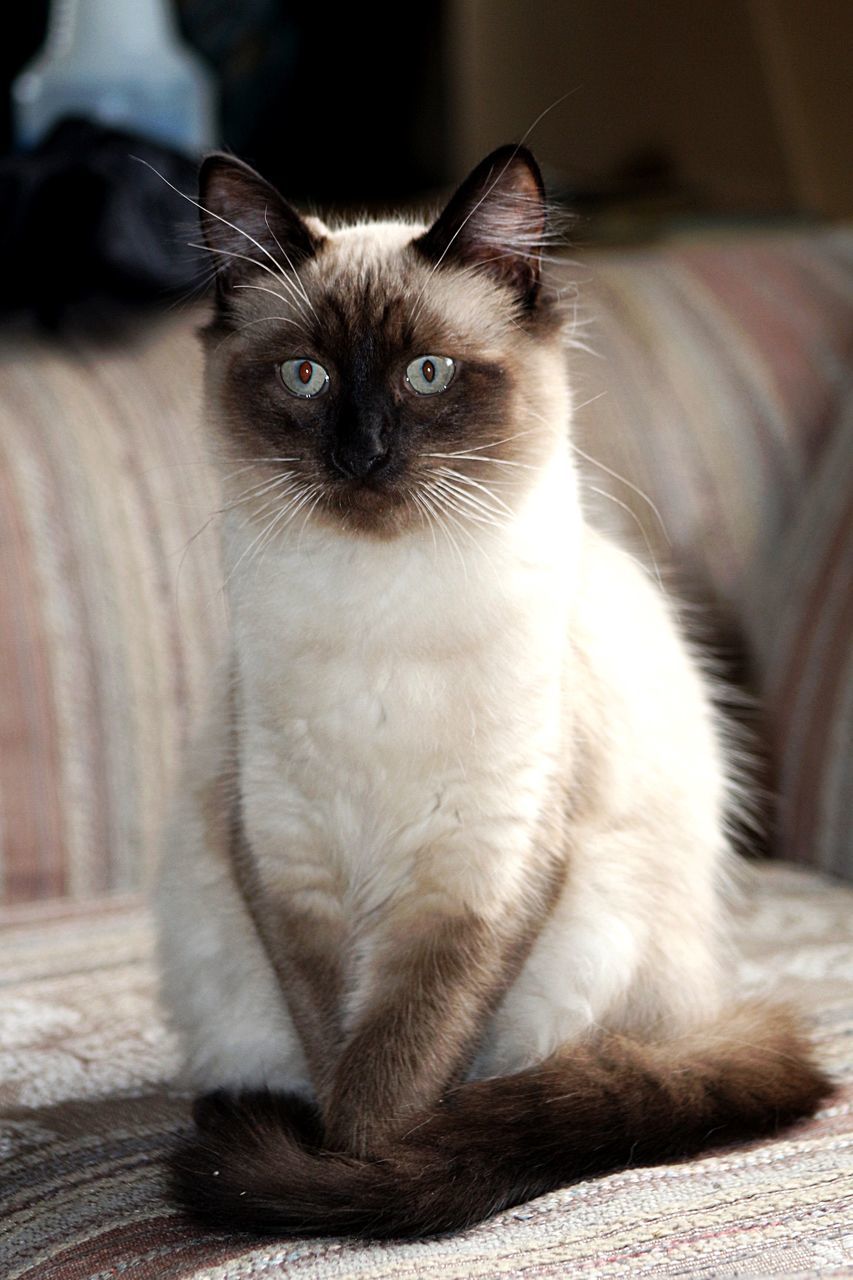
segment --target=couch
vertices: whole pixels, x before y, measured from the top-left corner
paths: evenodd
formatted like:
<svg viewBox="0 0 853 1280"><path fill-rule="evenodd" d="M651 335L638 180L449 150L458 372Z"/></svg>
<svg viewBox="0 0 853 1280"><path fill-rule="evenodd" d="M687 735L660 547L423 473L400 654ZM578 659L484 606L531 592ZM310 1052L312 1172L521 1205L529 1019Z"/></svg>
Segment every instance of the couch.
<svg viewBox="0 0 853 1280"><path fill-rule="evenodd" d="M0 345L0 1277L4 1280L147 1280L184 1277L601 1276L853 1275L853 887L849 732L853 690L851 631L853 534L853 234L831 229L672 242L663 247L594 255L567 270L566 291L577 312L571 353L578 410L575 440L592 518L615 527L671 594L687 600L686 622L751 689L740 701L769 763L764 786L778 798L768 835L772 860L744 861L737 917L740 986L798 999L838 1090L816 1117L770 1140L655 1169L634 1168L549 1195L455 1237L414 1243L270 1240L198 1232L164 1196L164 1154L188 1122L188 1100L175 1085L176 1049L157 1009L146 892L155 862L158 831L191 719L201 703L226 627L216 540L217 488L203 455L198 424L198 308L189 306L97 338L7 333Z"/></svg>

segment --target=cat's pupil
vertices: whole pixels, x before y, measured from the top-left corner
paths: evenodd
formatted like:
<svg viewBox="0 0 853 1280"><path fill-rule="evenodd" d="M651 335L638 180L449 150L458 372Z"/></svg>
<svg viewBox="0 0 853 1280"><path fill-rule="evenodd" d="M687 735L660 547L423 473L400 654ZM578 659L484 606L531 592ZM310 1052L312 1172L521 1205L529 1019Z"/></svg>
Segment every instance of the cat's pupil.
<svg viewBox="0 0 853 1280"><path fill-rule="evenodd" d="M300 380L304 385L310 382L312 376L313 368L312 362L305 360L300 365L298 369L298 375Z"/></svg>
<svg viewBox="0 0 853 1280"><path fill-rule="evenodd" d="M422 365L421 368L422 375L428 383L432 383L434 380L436 371L433 363L429 360L425 360Z"/></svg>

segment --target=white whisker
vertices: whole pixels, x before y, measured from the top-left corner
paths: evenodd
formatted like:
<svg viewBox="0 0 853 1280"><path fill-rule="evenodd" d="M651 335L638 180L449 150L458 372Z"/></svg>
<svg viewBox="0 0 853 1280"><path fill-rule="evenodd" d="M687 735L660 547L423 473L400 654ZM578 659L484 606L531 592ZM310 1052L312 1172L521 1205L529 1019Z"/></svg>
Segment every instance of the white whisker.
<svg viewBox="0 0 853 1280"><path fill-rule="evenodd" d="M593 485L588 485L589 490L612 502L628 514L635 523L641 534L649 557L652 563L655 578L660 589L664 592L664 587L658 564L653 551L651 543L646 530L636 513L625 503L614 495ZM644 569L642 562L638 561Z"/></svg>
<svg viewBox="0 0 853 1280"><path fill-rule="evenodd" d="M289 286L289 282L283 271L273 271L267 265L248 255L207 245L203 245L196 242L188 242L189 247L220 256L241 260L249 263L272 276L275 281ZM297 312L307 320L307 316L294 291L290 299L275 291L269 290L276 297L286 305L294 305ZM249 288L258 286L236 285L233 288Z"/></svg>
<svg viewBox="0 0 853 1280"><path fill-rule="evenodd" d="M271 511L278 509L282 501L301 491L302 485L298 483L294 483L284 490L277 490L256 510L249 515L238 527L238 533L265 516Z"/></svg>
<svg viewBox="0 0 853 1280"><path fill-rule="evenodd" d="M430 531L433 547L433 553L437 558L438 550L434 524L425 505L420 501L420 497L416 489L407 489L407 499L411 498L414 502L416 506L425 518L425 522Z"/></svg>
<svg viewBox="0 0 853 1280"><path fill-rule="evenodd" d="M230 510L249 501L253 498L260 498L268 492L281 486L286 482L291 482L294 478L293 473L285 471L271 479L264 480L243 490L219 509L223 512Z"/></svg>
<svg viewBox="0 0 853 1280"><path fill-rule="evenodd" d="M468 575L468 567L467 562L456 539L448 526L444 515L450 515L446 512L442 513L443 504L439 501L439 497L433 490L429 494L422 488L420 494L421 499L433 515L433 519L459 561L467 583ZM453 520L456 525L460 522Z"/></svg>
<svg viewBox="0 0 853 1280"><path fill-rule="evenodd" d="M270 526L268 524L257 536L242 552L230 570L223 584L223 591L226 590L242 562L254 549L257 544L264 535ZM270 523L274 523L280 513L273 515ZM245 527L244 524L241 529Z"/></svg>
<svg viewBox="0 0 853 1280"><path fill-rule="evenodd" d="M282 509L282 501L286 510L291 500L301 492L302 486L298 484L294 484L284 491L279 491L267 499L263 505L244 519L237 527L236 532L240 533L272 513L276 513Z"/></svg>
<svg viewBox="0 0 853 1280"><path fill-rule="evenodd" d="M489 525L497 528L497 522L493 517L488 517L473 507L459 502L455 489L449 486L447 482L433 477L430 486L431 493L442 500L446 510L452 510L459 516L462 521L480 525Z"/></svg>
<svg viewBox="0 0 853 1280"><path fill-rule="evenodd" d="M455 510L466 517L478 523L499 527L506 522L499 513L488 508L477 498L460 490L448 480L441 478L434 478L433 483L453 504Z"/></svg>
<svg viewBox="0 0 853 1280"><path fill-rule="evenodd" d="M275 290L266 287L255 285L238 283L233 286L234 289L248 290L265 292L278 299L286 305L292 305L289 299ZM287 321L296 327L300 327L299 322L292 319L292 317L287 317ZM283 319L283 317L263 317L263 319ZM300 311L299 314L304 318L304 312Z"/></svg>
<svg viewBox="0 0 853 1280"><path fill-rule="evenodd" d="M460 461L471 460L471 461L489 463L498 466L534 471L540 470L532 464L524 463L515 460L501 459L475 454L468 454L459 452L450 454L432 452L422 454L423 457L446 459L452 459Z"/></svg>
<svg viewBox="0 0 853 1280"><path fill-rule="evenodd" d="M453 452L439 452L427 453L422 456L445 458L470 457L476 458L483 450L492 449L532 434L534 430L529 428L513 434L513 435L473 447ZM507 464L525 466L530 464L516 463L512 460L500 459ZM533 414L538 418L542 415Z"/></svg>
<svg viewBox="0 0 853 1280"><path fill-rule="evenodd" d="M276 274L290 283L282 266L267 248L242 228L202 205L199 201L183 192L168 180L152 165L141 157L133 156L132 158L146 167L152 172L172 190L193 205L200 211L220 222L248 240L267 256L276 269ZM247 259L260 267L264 266L253 259ZM194 245L190 247L206 248L210 246Z"/></svg>
<svg viewBox="0 0 853 1280"><path fill-rule="evenodd" d="M301 549L302 541L306 526L317 506L323 497L325 486L321 483L316 483L315 495L306 512L299 533L297 543L297 552Z"/></svg>
<svg viewBox="0 0 853 1280"><path fill-rule="evenodd" d="M585 460L600 468L604 472L625 485L646 503L655 516L668 545L672 544L659 509L650 497L645 492L632 482L599 460L586 453L571 440L570 447Z"/></svg>
<svg viewBox="0 0 853 1280"><path fill-rule="evenodd" d="M250 329L253 324L268 324L273 320L277 320L279 324L287 324L301 333L306 333L305 325L301 324L291 316L260 316L255 320L246 320L245 324L237 325L237 328L226 334L216 344L216 351L225 343L242 333L244 329ZM251 286L247 285L236 285L236 288L247 288ZM273 293L272 289L268 289L267 293Z"/></svg>
<svg viewBox="0 0 853 1280"><path fill-rule="evenodd" d="M441 466L437 468L437 472L446 477L450 477L470 487L474 487L494 503L508 516L512 517L514 514L511 508L496 494L486 485L471 476L453 469Z"/></svg>
<svg viewBox="0 0 853 1280"><path fill-rule="evenodd" d="M290 257L280 243L268 220L268 210L265 206L264 217L264 221L278 248L284 257L293 275L293 280L289 281L297 290L316 318L318 319L316 311L311 302L304 285Z"/></svg>

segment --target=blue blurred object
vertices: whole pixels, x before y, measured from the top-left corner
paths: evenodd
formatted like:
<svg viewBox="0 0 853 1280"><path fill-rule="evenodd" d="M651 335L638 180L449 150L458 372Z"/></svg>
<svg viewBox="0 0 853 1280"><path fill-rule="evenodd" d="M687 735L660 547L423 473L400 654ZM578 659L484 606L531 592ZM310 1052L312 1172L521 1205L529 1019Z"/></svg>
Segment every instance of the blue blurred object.
<svg viewBox="0 0 853 1280"><path fill-rule="evenodd" d="M21 150L33 150L57 122L66 117L82 118L107 127L125 129L186 154L197 156L217 144L217 90L213 73L180 38L170 0L53 0L45 45L12 83L15 142Z"/></svg>

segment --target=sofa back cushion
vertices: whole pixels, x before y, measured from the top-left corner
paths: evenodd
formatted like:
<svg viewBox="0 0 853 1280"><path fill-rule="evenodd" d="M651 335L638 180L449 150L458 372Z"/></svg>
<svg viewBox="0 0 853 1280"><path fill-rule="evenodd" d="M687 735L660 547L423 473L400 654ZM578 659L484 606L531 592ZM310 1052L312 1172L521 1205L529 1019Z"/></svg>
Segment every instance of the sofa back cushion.
<svg viewBox="0 0 853 1280"><path fill-rule="evenodd" d="M599 519L615 524L641 557L657 564L665 582L711 605L711 614L697 619L699 632L738 636L752 673L752 686L760 701L777 807L772 844L777 854L853 878L851 720L853 716L853 232L839 228L804 234L742 237L595 257L582 293L590 322L579 334L594 354L579 352L575 360L579 403L576 437L587 458L587 492Z"/></svg>
<svg viewBox="0 0 853 1280"><path fill-rule="evenodd" d="M47 898L79 900L137 891L148 878L189 715L202 701L211 663L221 644L224 620L215 535L194 537L218 505L216 487L199 448L198 395L200 364L192 319L172 317L117 344L5 340L0 362L0 894L6 904Z"/></svg>
<svg viewBox="0 0 853 1280"><path fill-rule="evenodd" d="M752 660L781 790L777 853L853 876L850 846L851 586L853 235L829 230L807 235L744 238L596 256L577 273L584 278L576 337L593 350L571 352L578 412L576 438L588 502L601 522L617 525L666 583L687 584L741 632ZM6 339L0 355L0 896L6 904L43 899L79 900L141 891L151 876L163 816L191 719L202 704L224 641L226 623L216 536L217 488L203 457L199 426L200 360L193 312L147 324L119 343Z"/></svg>

